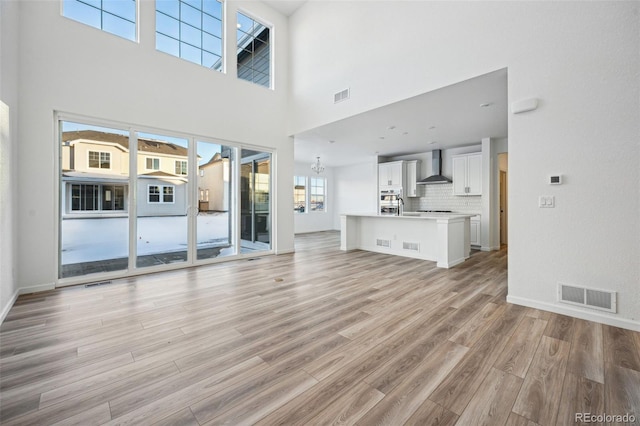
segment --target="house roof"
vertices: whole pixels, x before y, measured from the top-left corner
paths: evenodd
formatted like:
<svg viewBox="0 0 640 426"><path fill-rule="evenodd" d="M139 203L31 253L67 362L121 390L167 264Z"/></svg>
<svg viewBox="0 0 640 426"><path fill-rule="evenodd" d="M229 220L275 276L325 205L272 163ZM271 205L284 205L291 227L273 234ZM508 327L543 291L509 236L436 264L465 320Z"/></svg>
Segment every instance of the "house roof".
<svg viewBox="0 0 640 426"><path fill-rule="evenodd" d="M220 153L215 153L209 161L199 166L199 168L203 168L205 167L221 161L222 159L222 157Z"/></svg>
<svg viewBox="0 0 640 426"><path fill-rule="evenodd" d="M83 139L116 144L127 150L129 149L129 137L125 135L103 132L92 130L82 130L78 131L73 131L63 132L62 139L65 143ZM149 153L187 157L188 153L187 148L170 142L142 138L138 138L138 150Z"/></svg>

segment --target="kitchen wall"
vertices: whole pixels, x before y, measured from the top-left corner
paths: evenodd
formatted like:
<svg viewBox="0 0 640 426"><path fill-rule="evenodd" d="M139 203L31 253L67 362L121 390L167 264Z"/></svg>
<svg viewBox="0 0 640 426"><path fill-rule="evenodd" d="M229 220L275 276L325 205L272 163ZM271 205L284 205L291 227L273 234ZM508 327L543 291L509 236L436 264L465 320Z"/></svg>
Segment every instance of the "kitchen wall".
<svg viewBox="0 0 640 426"><path fill-rule="evenodd" d="M19 78L18 165L15 175L18 182L17 202L21 210L15 234L20 236L17 249L17 277L21 292L46 289L54 286L57 274L57 176L55 150L54 112L59 111L169 131L189 133L236 143L275 149L275 214L274 247L277 252L293 251L294 224L292 207L293 141L286 134L288 91L288 19L260 2L238 2L230 0L225 3L228 16L235 16L238 6L274 25L274 91L235 78L235 57L231 54L227 66L228 73L219 73L155 50L155 2L139 2L140 42L132 42L60 16L60 1L36 1L18 2L20 9L18 48ZM226 51L235 52L235 24L226 27ZM6 37L4 24L1 39L16 42L16 38Z"/></svg>
<svg viewBox="0 0 640 426"><path fill-rule="evenodd" d="M405 211L428 210L451 210L457 212L480 214L482 211L482 196L470 196L462 197L453 195L453 184L439 184L435 185L419 185L417 190L419 197L405 197ZM453 174L452 167L452 156L457 155L477 152L481 152L482 148L481 144L473 144L471 145L441 150L441 171L443 175L451 179ZM419 180L437 173L432 167L432 151L427 152L400 156L395 156L387 159L388 161L407 160L420 160L420 169Z"/></svg>
<svg viewBox="0 0 640 426"><path fill-rule="evenodd" d="M419 185L418 190L419 198L406 198L405 211L428 210L451 210L455 212L480 214L482 211L482 196L453 196L453 184L436 184L432 185Z"/></svg>
<svg viewBox="0 0 640 426"><path fill-rule="evenodd" d="M17 40L19 20L19 3L14 1L0 1L0 27L2 31L0 51L0 323L4 319L18 294L18 283L16 275L17 257L16 259L17 243L16 223L18 216L17 201L18 143L18 84L19 80Z"/></svg>
<svg viewBox="0 0 640 426"><path fill-rule="evenodd" d="M338 2L308 2L290 18L291 52L296 64L291 70L290 133L294 134L496 70L508 68L508 103L534 97L539 99L538 110L508 116L509 144L509 266L508 301L520 304L640 330L640 268L636 259L640 258L640 147L637 140L640 133L640 37L639 2L448 2L342 1ZM571 307L557 302L558 282L618 292L618 314ZM332 94L349 86L350 100L333 105ZM555 196L556 208L538 208L538 196ZM551 186L547 183L551 174L563 174L564 184ZM616 179L598 179L597 170L614 170ZM614 219L609 206L616 206Z"/></svg>

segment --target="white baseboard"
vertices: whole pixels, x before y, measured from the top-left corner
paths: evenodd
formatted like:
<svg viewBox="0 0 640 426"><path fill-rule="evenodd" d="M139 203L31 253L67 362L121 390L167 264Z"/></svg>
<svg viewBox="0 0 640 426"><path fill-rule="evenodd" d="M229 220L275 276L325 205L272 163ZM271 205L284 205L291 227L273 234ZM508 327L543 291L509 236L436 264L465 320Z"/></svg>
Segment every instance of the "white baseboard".
<svg viewBox="0 0 640 426"><path fill-rule="evenodd" d="M295 249L291 248L291 249L278 250L276 253L276 255L280 255L287 254L295 253Z"/></svg>
<svg viewBox="0 0 640 426"><path fill-rule="evenodd" d="M55 283L51 283L49 284L45 284L29 287L20 288L19 290L19 294L21 295L41 292L44 291L54 290L56 288Z"/></svg>
<svg viewBox="0 0 640 426"><path fill-rule="evenodd" d="M2 324L4 320L20 295L42 292L42 291L55 290L55 283L49 283L51 284L46 284L35 286L30 287L20 288L15 291L7 305L3 307L0 316L0 324Z"/></svg>
<svg viewBox="0 0 640 426"><path fill-rule="evenodd" d="M617 318L604 314L598 312L579 309L569 306L544 302L518 297L507 295L507 302L515 304L542 310L586 320L622 328L640 332L640 322L621 318Z"/></svg>
<svg viewBox="0 0 640 426"><path fill-rule="evenodd" d="M0 324L2 324L4 320L15 303L20 293L20 289L17 289L12 296L7 304L2 308L2 312L0 314Z"/></svg>

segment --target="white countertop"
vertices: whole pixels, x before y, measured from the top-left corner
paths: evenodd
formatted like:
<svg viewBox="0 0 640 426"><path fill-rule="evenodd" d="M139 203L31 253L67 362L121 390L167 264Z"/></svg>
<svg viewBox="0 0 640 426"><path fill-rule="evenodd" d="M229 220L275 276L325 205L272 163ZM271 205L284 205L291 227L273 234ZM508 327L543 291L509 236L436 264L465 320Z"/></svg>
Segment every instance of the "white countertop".
<svg viewBox="0 0 640 426"><path fill-rule="evenodd" d="M342 214L342 216L368 217L372 217L388 219L406 219L410 220L441 219L447 219L470 218L476 216L476 214L454 213L419 212L404 212L402 216L392 215L379 215L371 213L358 213Z"/></svg>

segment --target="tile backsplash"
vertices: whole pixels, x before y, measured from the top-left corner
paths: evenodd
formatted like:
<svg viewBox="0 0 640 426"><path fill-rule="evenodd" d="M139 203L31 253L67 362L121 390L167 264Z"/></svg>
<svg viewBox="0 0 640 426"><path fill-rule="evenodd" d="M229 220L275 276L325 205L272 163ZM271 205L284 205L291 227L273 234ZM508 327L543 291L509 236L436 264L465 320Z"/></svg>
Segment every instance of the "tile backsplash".
<svg viewBox="0 0 640 426"><path fill-rule="evenodd" d="M435 184L433 185L418 185L418 191L419 197L407 197L405 201L405 211L430 210L451 210L455 212L470 213L475 213L480 214L482 210L482 196L453 196L453 184Z"/></svg>

